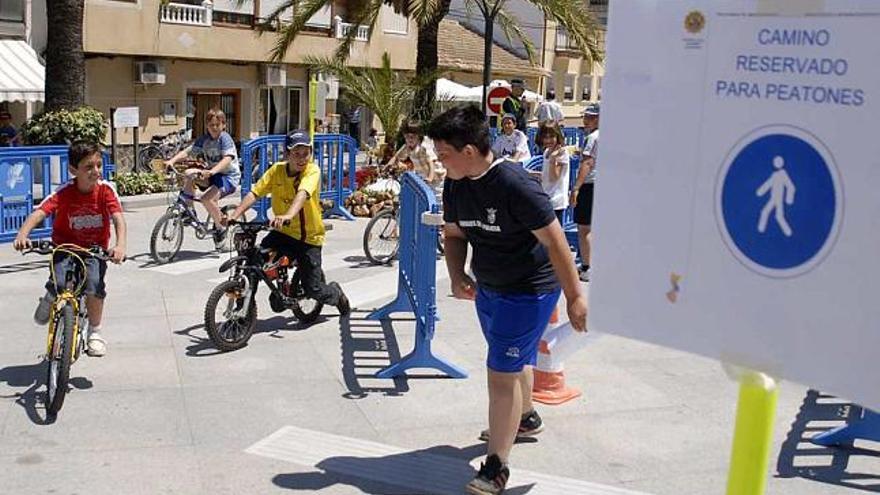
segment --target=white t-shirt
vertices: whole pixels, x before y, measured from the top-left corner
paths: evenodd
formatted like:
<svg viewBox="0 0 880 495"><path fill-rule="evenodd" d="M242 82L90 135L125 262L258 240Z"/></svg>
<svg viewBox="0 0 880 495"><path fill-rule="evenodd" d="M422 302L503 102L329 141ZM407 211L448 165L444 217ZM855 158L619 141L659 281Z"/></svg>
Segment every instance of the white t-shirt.
<svg viewBox="0 0 880 495"><path fill-rule="evenodd" d="M510 157L518 152L525 153L517 161L525 161L531 158L531 156L528 145L528 137L521 131L516 129L509 135L499 133L492 146L493 155L497 158Z"/></svg>
<svg viewBox="0 0 880 495"><path fill-rule="evenodd" d="M548 195L554 210L558 210L567 208L569 203L570 156L563 146L562 153L557 162L562 164L562 168L559 179L555 182L551 181L550 174L549 150L545 150L543 155L544 161L542 171L542 185L543 189Z"/></svg>
<svg viewBox="0 0 880 495"><path fill-rule="evenodd" d="M599 129L597 129L589 134L585 141L582 153L583 157L589 157L593 158L594 162L593 168L587 176L584 183L594 183L596 178L596 174L598 162L599 148Z"/></svg>

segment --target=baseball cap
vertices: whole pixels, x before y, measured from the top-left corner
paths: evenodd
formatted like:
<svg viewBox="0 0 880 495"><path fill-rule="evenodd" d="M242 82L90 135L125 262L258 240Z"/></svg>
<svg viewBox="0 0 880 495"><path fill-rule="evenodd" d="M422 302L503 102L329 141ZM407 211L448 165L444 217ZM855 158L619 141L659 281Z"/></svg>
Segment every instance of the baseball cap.
<svg viewBox="0 0 880 495"><path fill-rule="evenodd" d="M600 114L600 105L598 104L589 104L585 109L583 113L584 116L599 116Z"/></svg>
<svg viewBox="0 0 880 495"><path fill-rule="evenodd" d="M518 78L514 78L510 80L511 87L520 87L525 88L525 84L523 79Z"/></svg>
<svg viewBox="0 0 880 495"><path fill-rule="evenodd" d="M501 123L503 124L504 120L509 119L515 122L516 124L517 119L515 115L511 113L507 113L503 115L501 119Z"/></svg>
<svg viewBox="0 0 880 495"><path fill-rule="evenodd" d="M307 132L303 130L297 130L292 132L287 136L286 140L285 145L288 150L292 149L298 146L306 146L311 147L311 141Z"/></svg>

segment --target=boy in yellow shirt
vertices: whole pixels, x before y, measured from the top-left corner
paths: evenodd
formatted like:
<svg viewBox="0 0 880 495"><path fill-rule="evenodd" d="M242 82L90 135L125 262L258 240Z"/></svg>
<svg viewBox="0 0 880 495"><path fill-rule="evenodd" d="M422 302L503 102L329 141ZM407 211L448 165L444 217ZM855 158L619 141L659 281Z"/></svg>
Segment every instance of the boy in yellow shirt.
<svg viewBox="0 0 880 495"><path fill-rule="evenodd" d="M320 170L311 157L312 147L307 131L297 130L286 137L287 161L275 163L271 166L228 218L235 221L261 197L271 194L271 205L274 217L271 223L274 229L263 238L261 245L296 260L304 290L309 297L325 304L336 306L342 317L351 313L348 299L337 282L325 283L321 263L321 254L325 233L320 202Z"/></svg>

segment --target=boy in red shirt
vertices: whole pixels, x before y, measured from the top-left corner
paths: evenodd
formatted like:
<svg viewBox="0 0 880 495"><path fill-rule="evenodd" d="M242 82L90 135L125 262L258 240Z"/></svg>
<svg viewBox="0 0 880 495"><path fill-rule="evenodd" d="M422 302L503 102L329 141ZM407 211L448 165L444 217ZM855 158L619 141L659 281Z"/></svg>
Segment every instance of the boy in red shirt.
<svg viewBox="0 0 880 495"><path fill-rule="evenodd" d="M96 245L108 250L110 237L110 222L114 223L116 244L109 252L114 263L121 263L125 257L126 243L126 227L118 197L113 187L102 179L102 159L100 145L88 143L74 143L69 150L69 169L75 178L44 199L37 209L28 217L15 238L13 245L16 250L24 250L32 245L27 235L50 215L54 215L52 241L56 244L74 244L86 249ZM85 257L86 279L85 290L90 329L87 352L92 356L103 356L106 351L106 342L101 335L101 325L105 292L104 276L106 271L106 262L92 257ZM39 325L47 324L51 306L54 301L56 291L51 278L46 286L47 294L41 299L34 317ZM54 263L57 279L62 279L67 266L75 261L63 254L58 254Z"/></svg>

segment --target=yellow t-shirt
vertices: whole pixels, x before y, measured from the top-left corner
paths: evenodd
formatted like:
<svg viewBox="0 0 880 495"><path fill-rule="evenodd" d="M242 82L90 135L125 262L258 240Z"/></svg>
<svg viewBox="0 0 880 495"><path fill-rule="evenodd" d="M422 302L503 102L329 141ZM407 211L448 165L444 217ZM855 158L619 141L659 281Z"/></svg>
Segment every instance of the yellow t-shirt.
<svg viewBox="0 0 880 495"><path fill-rule="evenodd" d="M287 162L278 162L272 165L251 190L259 198L271 193L271 205L274 215L284 215L289 210L298 191L307 191L309 197L298 215L292 219L288 225L281 227L279 231L289 236L315 246L322 246L325 238L325 230L322 218L322 209L320 203L320 171L314 161L310 161L301 173L290 177L287 172Z"/></svg>

